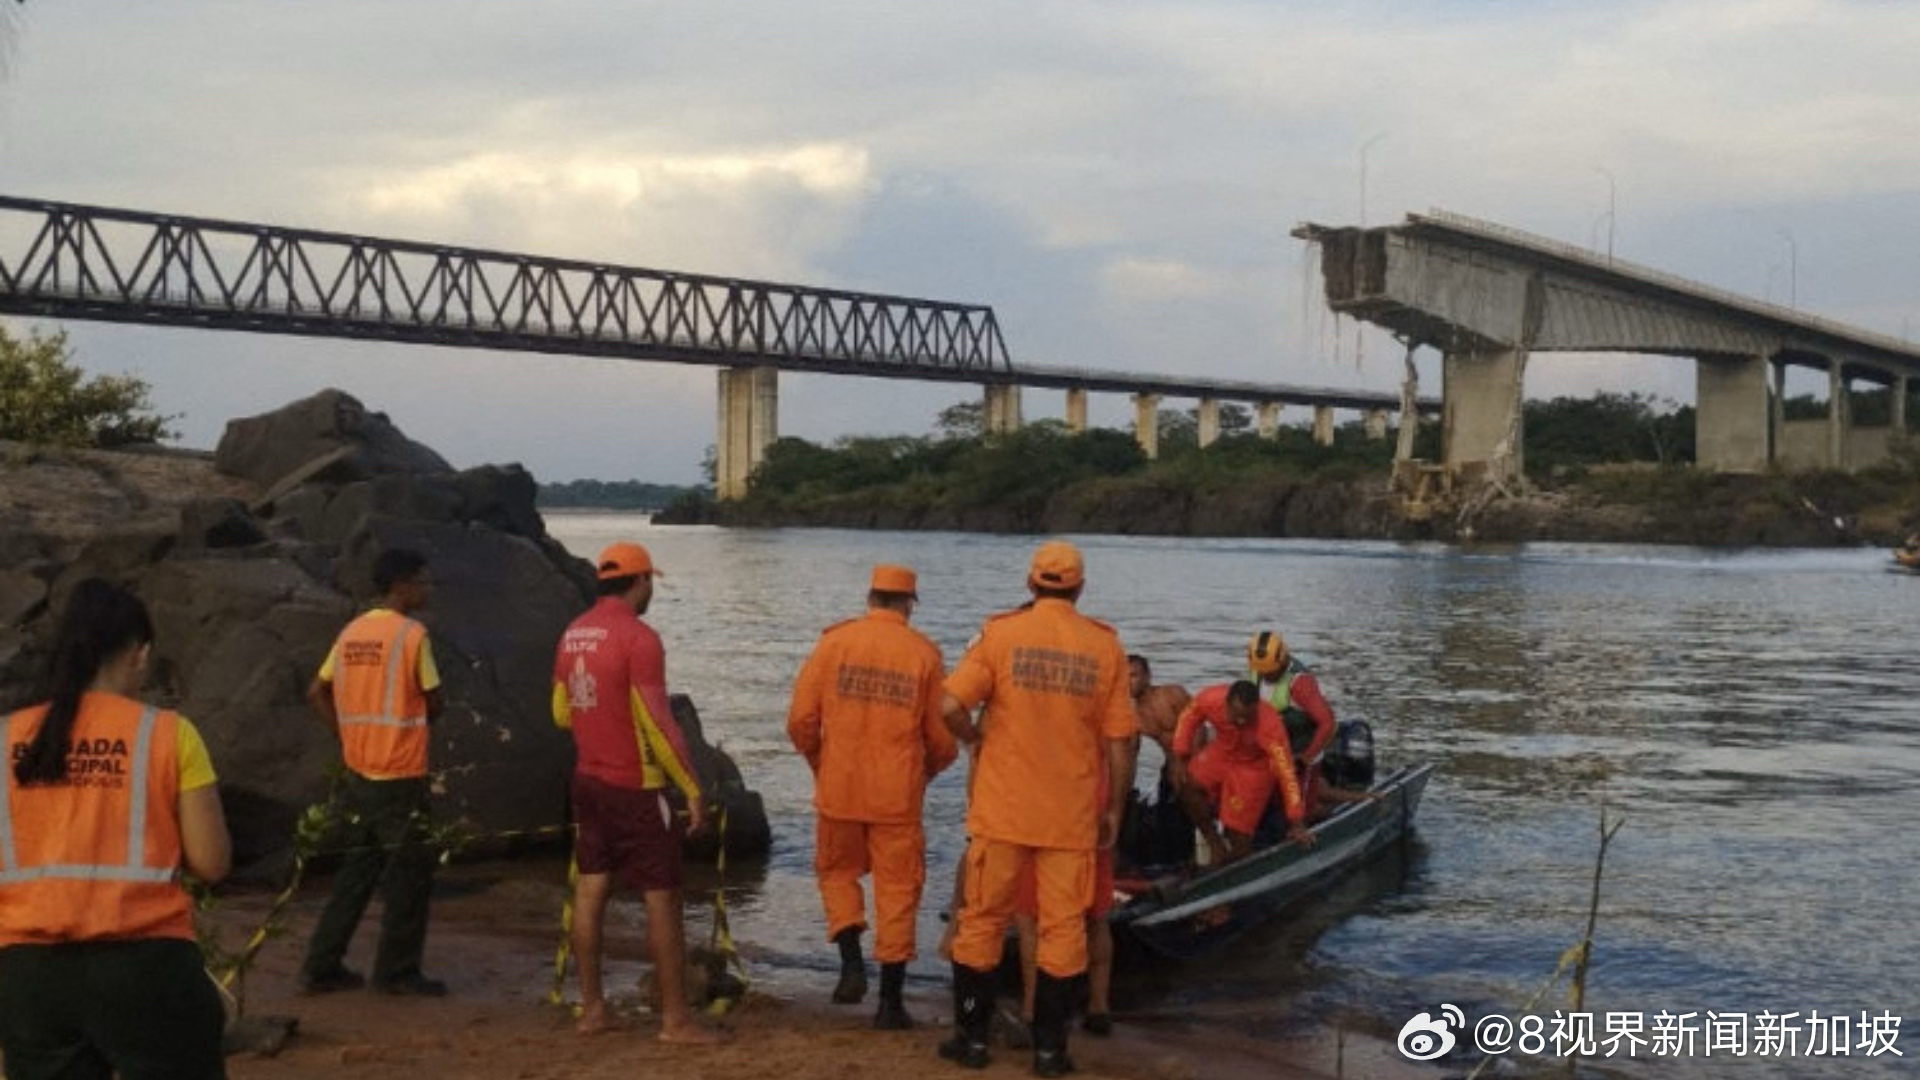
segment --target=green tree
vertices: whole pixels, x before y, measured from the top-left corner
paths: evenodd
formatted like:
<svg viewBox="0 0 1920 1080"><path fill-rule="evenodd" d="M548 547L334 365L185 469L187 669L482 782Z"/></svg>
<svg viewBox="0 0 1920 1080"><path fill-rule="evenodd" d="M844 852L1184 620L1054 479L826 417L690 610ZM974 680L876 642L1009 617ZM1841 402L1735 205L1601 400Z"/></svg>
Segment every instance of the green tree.
<svg viewBox="0 0 1920 1080"><path fill-rule="evenodd" d="M1243 405L1230 402L1222 402L1218 410L1218 428L1221 438L1247 433L1253 430L1254 422L1252 412ZM1199 410L1197 406L1191 411L1197 428Z"/></svg>
<svg viewBox="0 0 1920 1080"><path fill-rule="evenodd" d="M1538 478L1551 476L1555 468L1582 467L1605 463L1640 462L1676 463L1691 460L1693 453L1693 410L1673 408L1672 403L1639 393L1599 392L1588 398L1559 397L1546 401L1528 401L1524 407L1525 456L1528 472Z"/></svg>
<svg viewBox="0 0 1920 1080"><path fill-rule="evenodd" d="M939 437L947 440L980 438L984 433L984 403L978 399L958 403L941 410L937 415L935 423Z"/></svg>
<svg viewBox="0 0 1920 1080"><path fill-rule="evenodd" d="M149 443L173 436L167 417L151 414L148 383L132 376L98 376L83 380L83 372L73 364L66 334L43 336L36 333L22 342L0 325L0 439L70 447L113 447L136 443Z"/></svg>

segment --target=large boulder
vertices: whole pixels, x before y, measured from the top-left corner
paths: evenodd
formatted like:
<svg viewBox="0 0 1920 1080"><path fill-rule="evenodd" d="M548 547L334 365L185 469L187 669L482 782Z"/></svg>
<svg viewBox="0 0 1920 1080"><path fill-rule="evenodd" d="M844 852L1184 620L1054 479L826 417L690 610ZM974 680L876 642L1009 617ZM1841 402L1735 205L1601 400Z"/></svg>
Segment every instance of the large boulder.
<svg viewBox="0 0 1920 1080"><path fill-rule="evenodd" d="M423 612L443 682L444 711L430 734L437 815L462 824L490 850L558 835L566 819L572 744L550 719L552 650L567 623L591 603L592 568L548 536L534 505L535 483L517 464L457 471L346 394L329 390L266 415L232 422L213 461L180 459L128 465L106 454L52 458L37 477L9 471L10 488L0 500L0 548L12 565L0 569L0 706L24 700L53 619L74 582L96 575L132 588L148 603L156 624L154 698L192 718L204 735L220 776L238 861L244 865L286 854L299 813L326 796L339 768L339 738L312 713L303 696L339 630L372 599L371 567L381 551L406 546L426 556L438 587ZM771 841L764 814L729 758L706 744L687 702L695 758L707 785L729 802L729 852L764 852ZM689 844L692 855L713 854L709 836ZM149 494L165 472L166 498ZM77 507L102 506L90 519Z"/></svg>
<svg viewBox="0 0 1920 1080"><path fill-rule="evenodd" d="M215 452L215 465L221 472L255 481L267 489L316 462L325 463L327 479L362 479L379 475L449 473L454 470L437 452L405 436L384 414L367 410L356 398L336 389L329 389L269 413L230 421Z"/></svg>

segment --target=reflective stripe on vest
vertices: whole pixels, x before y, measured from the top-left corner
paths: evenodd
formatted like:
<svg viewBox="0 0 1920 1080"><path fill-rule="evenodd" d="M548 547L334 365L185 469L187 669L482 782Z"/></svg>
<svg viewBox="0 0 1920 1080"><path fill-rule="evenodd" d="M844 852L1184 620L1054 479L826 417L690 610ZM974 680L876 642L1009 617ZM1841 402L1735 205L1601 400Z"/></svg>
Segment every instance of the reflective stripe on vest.
<svg viewBox="0 0 1920 1080"><path fill-rule="evenodd" d="M402 616L400 628L388 649L380 697L383 712L370 714L340 714L337 720L341 726L367 725L403 728L423 727L426 723L425 715L410 718L403 715L404 687L401 677L401 668L406 652L405 644L414 623Z"/></svg>
<svg viewBox="0 0 1920 1080"><path fill-rule="evenodd" d="M14 780L12 767L8 767L0 778L0 885L50 879L149 882L169 882L174 876L175 868L144 866L147 808L150 780L150 750L159 712L153 705L145 705L138 723L131 767L133 784L128 822L127 855L124 863L107 865L65 864L25 867L19 865L13 836L11 802ZM10 732L17 713L8 718L4 731Z"/></svg>

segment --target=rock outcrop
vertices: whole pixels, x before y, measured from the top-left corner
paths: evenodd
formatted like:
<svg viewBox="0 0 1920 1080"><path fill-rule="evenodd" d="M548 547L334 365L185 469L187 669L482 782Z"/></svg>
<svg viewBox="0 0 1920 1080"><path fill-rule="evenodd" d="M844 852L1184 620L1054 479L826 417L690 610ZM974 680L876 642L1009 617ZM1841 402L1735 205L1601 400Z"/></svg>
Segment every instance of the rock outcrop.
<svg viewBox="0 0 1920 1080"><path fill-rule="evenodd" d="M543 832L565 821L572 746L549 719L552 648L568 621L592 599L592 569L548 536L534 505L535 483L518 465L458 470L345 393L329 390L266 415L233 421L214 456L42 452L13 448L3 461L7 492L0 510L0 703L25 701L44 635L66 589L87 576L101 576L129 586L147 601L156 623L155 697L191 717L204 734L219 771L238 857L245 863L286 850L298 812L325 796L338 762L338 739L309 710L302 695L339 629L371 595L370 566L381 550L408 546L426 555L438 587L426 612L447 705L432 734L438 813L499 844ZM730 761L701 741L696 751L713 790L731 792L730 852L765 851L766 819Z"/></svg>

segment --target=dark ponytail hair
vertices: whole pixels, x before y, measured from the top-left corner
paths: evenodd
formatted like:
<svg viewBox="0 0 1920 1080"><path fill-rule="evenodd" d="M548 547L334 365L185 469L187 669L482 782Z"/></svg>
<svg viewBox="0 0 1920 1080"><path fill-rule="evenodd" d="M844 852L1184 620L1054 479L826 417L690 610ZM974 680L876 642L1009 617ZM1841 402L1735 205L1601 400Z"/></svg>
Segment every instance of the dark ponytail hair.
<svg viewBox="0 0 1920 1080"><path fill-rule="evenodd" d="M61 782L67 773L67 752L81 699L103 665L128 648L153 642L152 624L144 604L133 594L97 578L88 578L74 587L54 638L51 655L43 675L39 698L49 701L49 707L31 743L13 767L16 781L22 785Z"/></svg>

